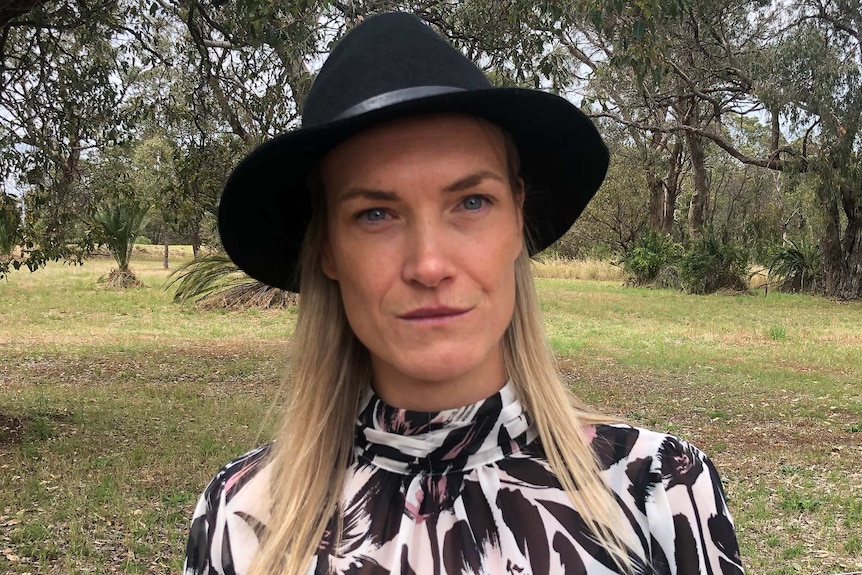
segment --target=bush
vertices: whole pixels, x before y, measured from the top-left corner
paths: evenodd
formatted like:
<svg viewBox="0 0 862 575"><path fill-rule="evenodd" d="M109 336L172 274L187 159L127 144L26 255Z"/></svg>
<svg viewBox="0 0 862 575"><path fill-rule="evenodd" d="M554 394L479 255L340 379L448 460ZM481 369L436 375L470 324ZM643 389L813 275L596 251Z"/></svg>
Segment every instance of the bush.
<svg viewBox="0 0 862 575"><path fill-rule="evenodd" d="M669 235L659 233L652 230L649 230L635 242L631 249L620 258L620 262L631 279L631 283L638 285L652 284L665 268L674 266L683 253L683 247L679 244L674 242Z"/></svg>
<svg viewBox="0 0 862 575"><path fill-rule="evenodd" d="M152 241L146 236L140 235L135 238L134 243L137 245L152 245Z"/></svg>
<svg viewBox="0 0 862 575"><path fill-rule="evenodd" d="M803 292L815 292L822 283L822 268L820 247L815 243L804 238L798 242L789 241L772 252L768 269L769 284L777 280L780 291Z"/></svg>
<svg viewBox="0 0 862 575"><path fill-rule="evenodd" d="M713 229L707 229L701 238L694 240L679 263L679 278L684 290L690 293L699 294L713 293L721 289L728 289L742 291L747 289L748 251L740 246L724 240Z"/></svg>

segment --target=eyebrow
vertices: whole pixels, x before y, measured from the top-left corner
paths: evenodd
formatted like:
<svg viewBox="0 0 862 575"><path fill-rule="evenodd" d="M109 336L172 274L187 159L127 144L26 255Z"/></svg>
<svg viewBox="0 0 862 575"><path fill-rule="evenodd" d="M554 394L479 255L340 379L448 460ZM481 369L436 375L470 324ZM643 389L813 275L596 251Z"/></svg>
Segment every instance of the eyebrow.
<svg viewBox="0 0 862 575"><path fill-rule="evenodd" d="M397 193L389 191L378 190L365 188L352 188L338 198L338 203L344 203L355 199L360 198L378 201L396 201L398 197Z"/></svg>
<svg viewBox="0 0 862 575"><path fill-rule="evenodd" d="M338 203L344 203L359 198L377 201L396 201L400 198L396 192L375 189L355 187L342 194L338 199ZM464 177L443 188L443 192L457 192L466 190L476 186L486 179L490 179L501 182L504 182L503 178L495 172L484 170Z"/></svg>
<svg viewBox="0 0 862 575"><path fill-rule="evenodd" d="M504 181L500 175L494 172L485 170L464 177L444 188L444 191L449 192L457 192L469 189L478 185L485 179L490 179L502 182Z"/></svg>

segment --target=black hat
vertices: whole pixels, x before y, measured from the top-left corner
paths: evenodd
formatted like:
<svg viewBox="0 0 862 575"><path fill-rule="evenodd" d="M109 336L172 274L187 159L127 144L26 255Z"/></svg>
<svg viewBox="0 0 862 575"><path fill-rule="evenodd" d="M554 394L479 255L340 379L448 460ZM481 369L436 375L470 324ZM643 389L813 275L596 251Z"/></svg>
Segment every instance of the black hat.
<svg viewBox="0 0 862 575"><path fill-rule="evenodd" d="M310 215L310 193L305 182L310 171L329 150L350 137L379 123L404 116L439 113L461 113L483 118L503 128L512 137L518 149L527 192L524 209L534 254L549 246L568 230L602 183L608 166L608 151L592 122L575 106L561 97L536 90L493 87L480 69L415 16L391 12L369 18L346 35L328 56L307 97L300 129L280 135L258 147L237 166L229 178L219 204L218 223L223 246L235 264L252 277L271 286L297 291L299 284L299 252Z"/></svg>

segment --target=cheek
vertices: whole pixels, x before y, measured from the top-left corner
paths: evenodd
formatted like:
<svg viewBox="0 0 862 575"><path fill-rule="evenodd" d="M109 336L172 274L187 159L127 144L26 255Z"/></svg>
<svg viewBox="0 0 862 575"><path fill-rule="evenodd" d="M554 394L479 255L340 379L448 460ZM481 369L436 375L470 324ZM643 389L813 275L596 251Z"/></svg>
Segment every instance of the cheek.
<svg viewBox="0 0 862 575"><path fill-rule="evenodd" d="M354 318L369 316L382 305L382 301L386 295L391 278L391 265L386 266L386 259L379 254L369 257L368 253L362 250L343 249L335 253L333 258L334 266L341 292L343 303L349 317Z"/></svg>

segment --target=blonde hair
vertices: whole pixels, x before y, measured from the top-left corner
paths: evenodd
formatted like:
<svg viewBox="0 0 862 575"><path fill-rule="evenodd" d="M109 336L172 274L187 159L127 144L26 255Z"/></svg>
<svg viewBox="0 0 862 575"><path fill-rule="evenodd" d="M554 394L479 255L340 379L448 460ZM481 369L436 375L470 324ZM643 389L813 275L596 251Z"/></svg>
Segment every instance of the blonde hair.
<svg viewBox="0 0 862 575"><path fill-rule="evenodd" d="M321 251L326 231L324 196L319 189L313 195L315 204L301 255L301 301L294 337L292 376L282 385L286 400L281 415L283 424L270 454L272 469L270 517L261 545L248 573L252 575L305 575L333 515L336 519L335 531L327 537L337 545L341 534L341 496L347 470L351 462L355 419L362 393L371 384L372 372L368 352L348 326L337 284L324 275L321 268ZM543 325L526 245L515 263L516 302L513 317L502 340L505 369L536 428L551 469L596 538L623 572L631 572L634 537L611 491L601 477L598 463L581 427L617 420L594 412L574 397L561 379ZM507 153L514 193L521 193L516 150L507 136Z"/></svg>

